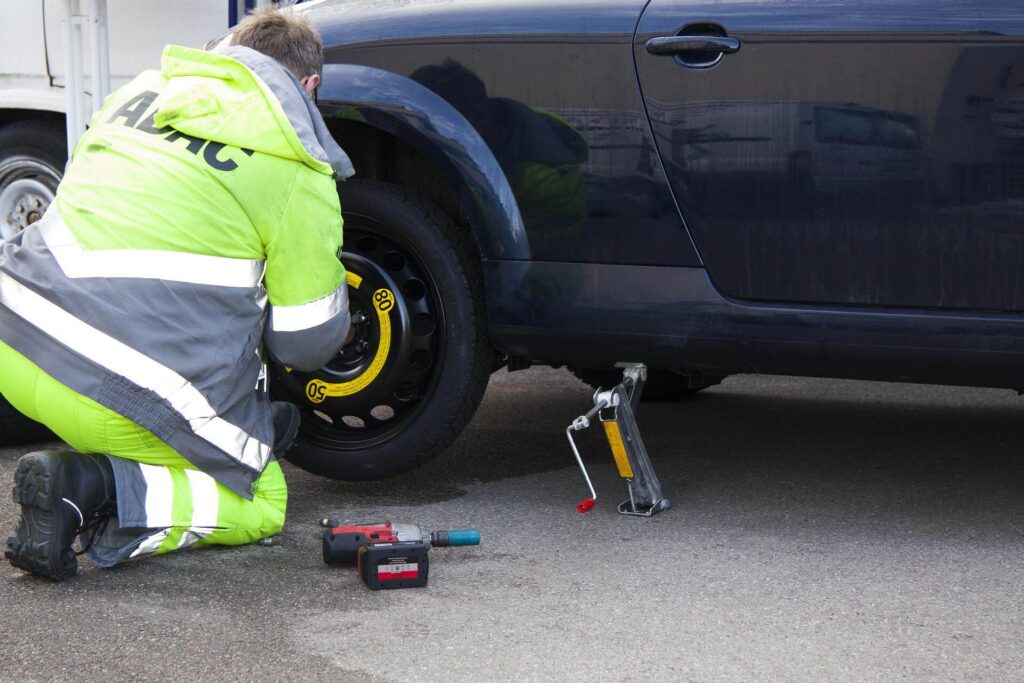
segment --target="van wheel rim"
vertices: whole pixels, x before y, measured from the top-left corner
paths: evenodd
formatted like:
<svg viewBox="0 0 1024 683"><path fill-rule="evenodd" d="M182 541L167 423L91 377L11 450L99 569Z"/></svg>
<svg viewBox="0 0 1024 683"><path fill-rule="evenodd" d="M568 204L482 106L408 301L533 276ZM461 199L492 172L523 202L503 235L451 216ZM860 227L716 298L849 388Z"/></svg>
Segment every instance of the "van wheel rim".
<svg viewBox="0 0 1024 683"><path fill-rule="evenodd" d="M60 179L59 172L43 162L28 156L15 156L3 160L0 164L0 239L6 239L20 232L41 218L54 198Z"/></svg>

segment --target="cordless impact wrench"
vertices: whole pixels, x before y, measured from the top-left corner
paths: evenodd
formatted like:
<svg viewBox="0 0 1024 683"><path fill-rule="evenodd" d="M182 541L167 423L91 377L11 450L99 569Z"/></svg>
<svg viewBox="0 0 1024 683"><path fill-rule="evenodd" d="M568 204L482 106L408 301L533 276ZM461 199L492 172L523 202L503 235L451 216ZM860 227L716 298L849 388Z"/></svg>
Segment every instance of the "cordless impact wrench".
<svg viewBox="0 0 1024 683"><path fill-rule="evenodd" d="M323 559L326 564L356 565L359 575L370 589L421 587L427 584L429 568L428 553L430 546L437 547L479 545L481 536L477 530L457 530L426 532L417 525L390 521L342 526L338 519L322 519L319 524L326 529L323 533Z"/></svg>

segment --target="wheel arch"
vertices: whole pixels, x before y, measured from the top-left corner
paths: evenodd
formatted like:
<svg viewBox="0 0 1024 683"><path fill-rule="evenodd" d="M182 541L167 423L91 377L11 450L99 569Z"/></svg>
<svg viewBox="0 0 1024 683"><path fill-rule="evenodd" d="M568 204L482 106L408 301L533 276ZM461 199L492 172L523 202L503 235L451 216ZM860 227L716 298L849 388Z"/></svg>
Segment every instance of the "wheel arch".
<svg viewBox="0 0 1024 683"><path fill-rule="evenodd" d="M45 120L57 124L64 125L66 120L64 113L45 109L37 109L15 108L0 107L0 126L24 120Z"/></svg>
<svg viewBox="0 0 1024 683"><path fill-rule="evenodd" d="M508 181L495 157L475 128L450 104L421 84L391 72L367 66L330 64L324 66L324 84L320 90L318 102L333 135L352 158L358 177L399 180L399 184L434 182L428 197L467 221L483 259L529 260L530 249L520 213ZM398 154L381 155L381 145L396 145L390 150ZM420 172L410 174L401 165L404 160ZM436 187L438 179L443 179L447 189ZM453 198L457 200L458 207L451 206Z"/></svg>

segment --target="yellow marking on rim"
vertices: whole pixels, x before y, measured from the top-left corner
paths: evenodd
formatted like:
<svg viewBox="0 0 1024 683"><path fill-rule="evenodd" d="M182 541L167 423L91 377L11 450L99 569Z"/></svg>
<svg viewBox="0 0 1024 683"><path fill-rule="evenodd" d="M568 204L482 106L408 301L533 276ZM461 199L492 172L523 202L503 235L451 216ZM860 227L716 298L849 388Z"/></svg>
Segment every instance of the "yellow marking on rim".
<svg viewBox="0 0 1024 683"><path fill-rule="evenodd" d="M618 423L613 421L602 421L620 476L624 478L633 478L634 475L629 462Z"/></svg>
<svg viewBox="0 0 1024 683"><path fill-rule="evenodd" d="M373 295L380 330L378 347L370 365L363 374L353 380L342 383L329 383L319 379L312 379L306 386L306 396L314 404L322 403L325 399L353 395L363 390L376 379L388 359L391 341L390 310L395 306L395 296L389 289L382 288L375 291ZM362 278L352 272L346 272L346 279L349 285L358 290L362 282Z"/></svg>

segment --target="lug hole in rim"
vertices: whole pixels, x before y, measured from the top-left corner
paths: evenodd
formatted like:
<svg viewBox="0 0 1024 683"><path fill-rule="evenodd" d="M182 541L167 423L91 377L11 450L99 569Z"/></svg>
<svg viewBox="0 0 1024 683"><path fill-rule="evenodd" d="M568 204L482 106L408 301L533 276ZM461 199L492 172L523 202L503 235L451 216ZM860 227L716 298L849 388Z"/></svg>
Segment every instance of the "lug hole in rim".
<svg viewBox="0 0 1024 683"><path fill-rule="evenodd" d="M433 316L427 313L420 313L415 315L412 321L411 326L414 335L421 337L427 337L434 333L436 326Z"/></svg>
<svg viewBox="0 0 1024 683"><path fill-rule="evenodd" d="M386 268L392 271L397 272L402 270L406 267L407 261L405 256L399 252L395 251L390 251L383 257L382 261Z"/></svg>
<svg viewBox="0 0 1024 683"><path fill-rule="evenodd" d="M412 278L402 283L402 292L406 299L413 301L420 301L426 294L426 287L422 280L416 278Z"/></svg>
<svg viewBox="0 0 1024 683"><path fill-rule="evenodd" d="M432 366L433 362L432 354L428 351L424 349L418 349L412 353L410 361L411 366L415 369L422 372L427 370Z"/></svg>
<svg viewBox="0 0 1024 683"><path fill-rule="evenodd" d="M413 400L418 397L419 392L416 384L412 382L404 382L398 386L395 392L395 397L397 400L405 402Z"/></svg>
<svg viewBox="0 0 1024 683"><path fill-rule="evenodd" d="M357 416L347 415L342 418L342 422L347 426L351 428L357 429L361 429L365 428L365 421Z"/></svg>
<svg viewBox="0 0 1024 683"><path fill-rule="evenodd" d="M371 409L370 413L373 418L379 421L386 421L395 417L395 411L390 405L380 404Z"/></svg>

